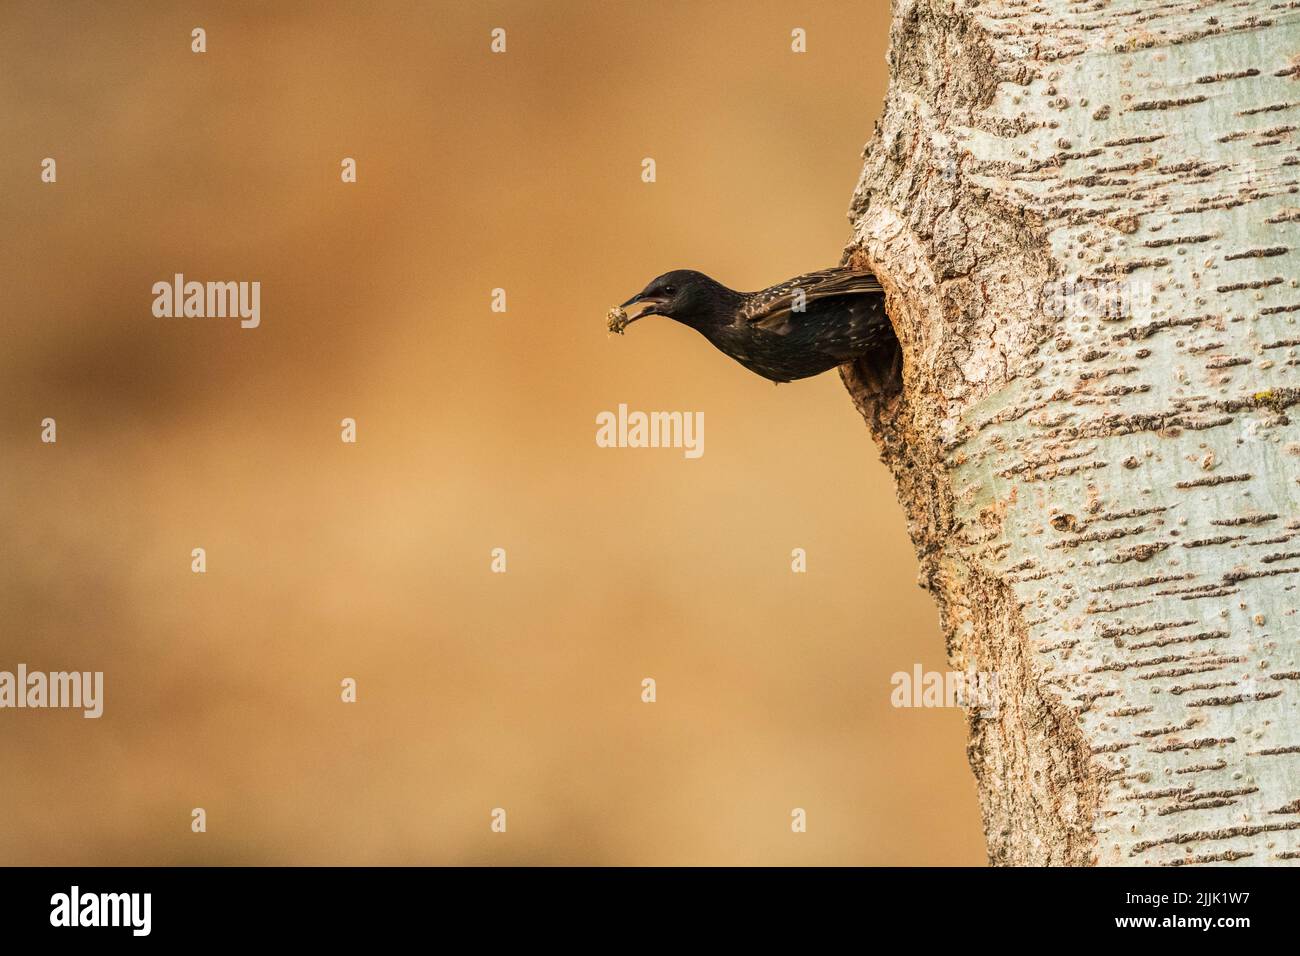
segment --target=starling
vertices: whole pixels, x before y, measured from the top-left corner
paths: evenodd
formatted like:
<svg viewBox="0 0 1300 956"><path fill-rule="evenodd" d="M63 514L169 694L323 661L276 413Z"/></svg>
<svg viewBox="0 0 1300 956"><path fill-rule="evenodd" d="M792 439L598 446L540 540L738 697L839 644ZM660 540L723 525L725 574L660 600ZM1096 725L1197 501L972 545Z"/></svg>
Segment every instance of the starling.
<svg viewBox="0 0 1300 956"><path fill-rule="evenodd" d="M805 274L758 292L736 292L700 272L678 269L655 278L639 293L609 313L609 330L621 333L628 324L650 315L663 315L697 330L720 350L750 370L774 382L781 383L809 377L862 357L896 341L886 314L883 289L873 274L841 267ZM645 307L630 317L623 310L632 306Z"/></svg>

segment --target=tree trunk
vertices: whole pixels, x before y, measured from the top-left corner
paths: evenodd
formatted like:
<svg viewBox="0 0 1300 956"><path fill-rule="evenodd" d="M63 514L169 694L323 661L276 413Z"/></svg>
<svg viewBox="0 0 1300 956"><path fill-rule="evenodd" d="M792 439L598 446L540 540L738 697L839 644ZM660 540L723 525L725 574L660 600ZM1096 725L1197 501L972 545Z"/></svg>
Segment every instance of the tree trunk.
<svg viewBox="0 0 1300 956"><path fill-rule="evenodd" d="M1300 860L1300 514L1297 350L1300 346L1300 1L1252 0L1236 3L1044 0L895 0L891 43L891 87L853 200L850 256L881 276L902 350L901 383L884 368L846 367L842 375L894 475L921 563L920 579L939 604L952 667L996 674L1001 697L997 716L971 715L968 754L977 779L991 862L1005 864L1269 864Z"/></svg>

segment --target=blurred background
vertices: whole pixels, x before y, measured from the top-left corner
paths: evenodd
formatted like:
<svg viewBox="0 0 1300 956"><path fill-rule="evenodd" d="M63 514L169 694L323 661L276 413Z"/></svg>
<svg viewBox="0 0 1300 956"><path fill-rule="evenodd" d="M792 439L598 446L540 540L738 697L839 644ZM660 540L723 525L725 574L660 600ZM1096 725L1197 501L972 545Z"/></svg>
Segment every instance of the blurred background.
<svg viewBox="0 0 1300 956"><path fill-rule="evenodd" d="M0 669L105 671L105 715L97 722L72 711L0 710L0 864L983 864L984 850L960 711L891 708L891 673L947 667L935 609L922 590L891 482L836 373L776 388L727 359L689 329L655 318L608 337L603 315L663 270L692 266L744 290L837 263L848 234L846 207L886 87L887 2L869 2L48 4L7 2L0 13L0 313ZM596 447L595 414L618 406L705 412L705 454ZM189 279L261 281L261 328L226 319L155 319L151 286L181 271ZM508 833L489 831L492 808L507 808ZM207 810L208 833L190 833L191 808ZM808 833L790 833L791 808L807 810ZM357 159L358 183L340 183L342 158ZM57 419L58 444L39 442L44 417ZM342 678L358 680L358 703L340 702ZM344 416L358 421L356 445L339 441ZM507 29L507 53L491 54L489 32ZM489 573L495 547L507 549L508 573ZM40 183L44 157L57 159L58 183ZM807 30L807 54L790 52L792 28ZM207 549L207 574L190 573L194 547ZM640 702L642 678L658 681L657 703ZM808 573L790 572L794 547L807 549ZM190 52L192 28L207 30L207 53ZM494 287L507 289L507 313L489 311ZM657 160L657 183L641 182L642 158Z"/></svg>

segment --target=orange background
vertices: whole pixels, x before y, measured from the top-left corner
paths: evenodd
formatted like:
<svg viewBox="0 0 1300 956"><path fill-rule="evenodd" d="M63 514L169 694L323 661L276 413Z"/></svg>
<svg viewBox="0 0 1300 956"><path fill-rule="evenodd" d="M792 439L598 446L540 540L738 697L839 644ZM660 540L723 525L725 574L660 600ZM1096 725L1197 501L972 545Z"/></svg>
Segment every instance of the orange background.
<svg viewBox="0 0 1300 956"><path fill-rule="evenodd" d="M961 712L892 709L890 674L946 667L935 609L922 591L890 479L835 373L776 388L721 356L689 329L654 318L608 338L603 314L662 270L693 266L743 290L837 263L849 230L844 214L885 89L886 3L597 3L6 4L0 16L3 348L0 352L0 669L104 670L106 715L96 722L71 711L0 711L0 863L980 864L985 858ZM234 319L154 319L151 286L178 271L190 279L262 281L262 327L243 331ZM704 411L705 454L595 447L595 414L623 402L635 409ZM491 548L507 548L509 573L488 573ZM508 53L488 52L493 26L508 29ZM339 182L342 157L358 159L359 183ZM808 574L790 573L791 548L808 549ZM340 418L358 420L358 444L339 441ZM340 703L339 682L357 678L360 702ZM39 443L43 417L58 420L58 444ZM207 809L208 833L190 833L190 808ZM808 833L790 833L790 808L807 809ZM43 157L58 160L58 184L38 181ZM509 832L490 833L489 812L507 808ZM208 30L208 53L190 53L192 27ZM507 289L508 313L489 311L490 289ZM640 702L642 677L658 680L658 703ZM193 547L207 548L208 573L190 573ZM789 51L794 26L808 30L808 53ZM642 157L657 159L658 182L640 182Z"/></svg>

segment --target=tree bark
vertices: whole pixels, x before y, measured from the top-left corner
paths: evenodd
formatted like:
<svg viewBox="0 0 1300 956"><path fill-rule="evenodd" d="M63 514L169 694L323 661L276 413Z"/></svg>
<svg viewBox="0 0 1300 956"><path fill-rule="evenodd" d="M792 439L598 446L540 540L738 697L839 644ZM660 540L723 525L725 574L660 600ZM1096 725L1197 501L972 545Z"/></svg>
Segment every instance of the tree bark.
<svg viewBox="0 0 1300 956"><path fill-rule="evenodd" d="M844 367L842 375L894 475L920 561L920 580L938 602L952 668L997 674L1001 698L997 716L971 716L968 755L977 780L991 862L1002 864L1274 864L1300 860L1300 590L1300 428L1296 421L1300 304L1300 2L1252 0L1236 3L1044 0L894 0L889 94L852 203L849 258L880 275L902 351L901 383L885 367Z"/></svg>

